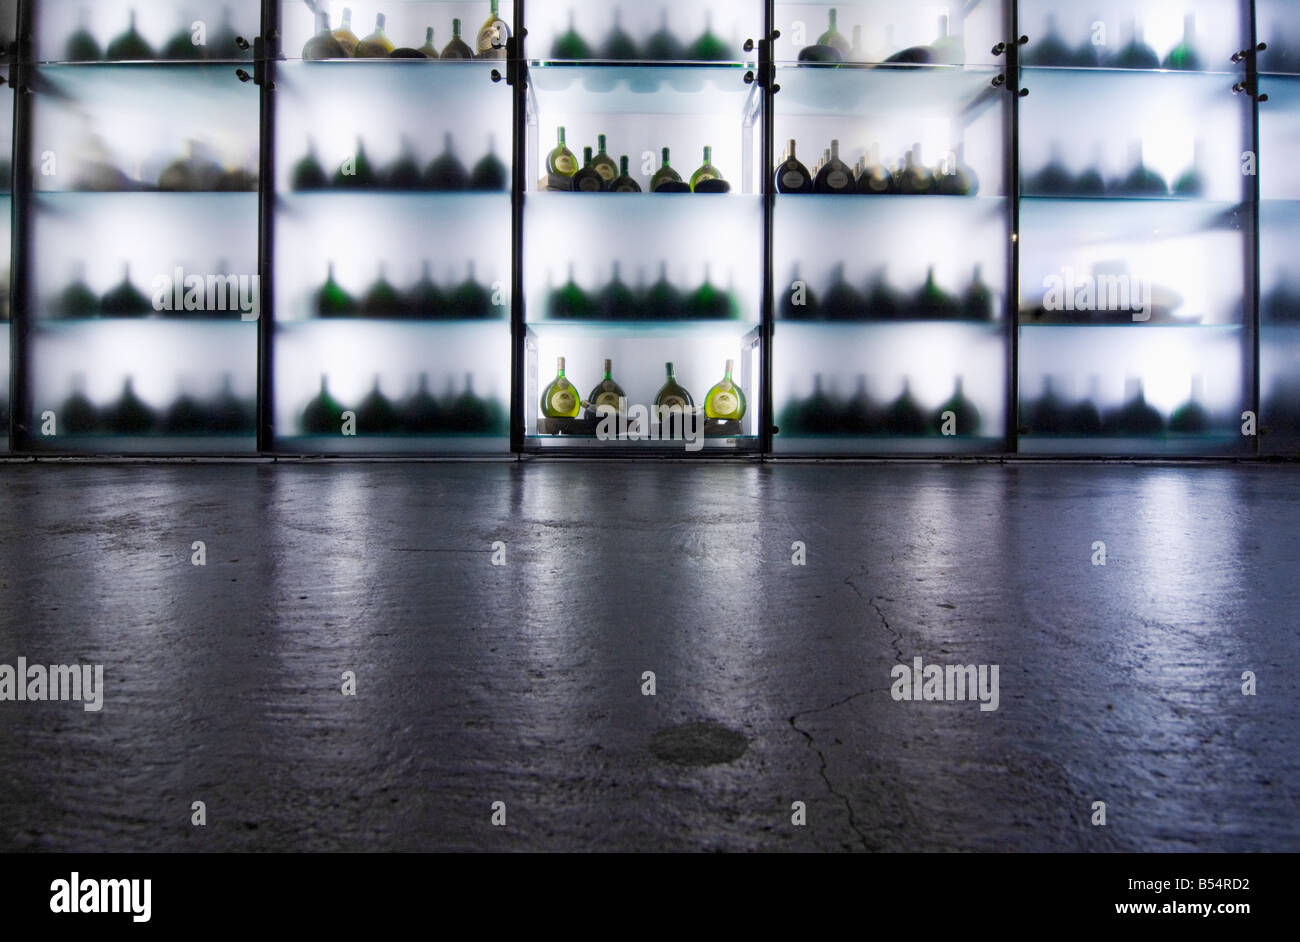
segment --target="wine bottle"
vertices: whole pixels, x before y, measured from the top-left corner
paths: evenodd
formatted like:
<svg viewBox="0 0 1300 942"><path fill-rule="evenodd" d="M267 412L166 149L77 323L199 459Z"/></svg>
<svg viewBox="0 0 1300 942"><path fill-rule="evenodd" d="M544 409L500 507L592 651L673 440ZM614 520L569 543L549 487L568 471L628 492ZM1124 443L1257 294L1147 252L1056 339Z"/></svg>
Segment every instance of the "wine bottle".
<svg viewBox="0 0 1300 942"><path fill-rule="evenodd" d="M1069 408L1055 390L1053 377L1047 375L1044 379L1044 390L1042 395L1032 403L1022 403L1020 410L1022 421L1032 435L1061 435L1069 433Z"/></svg>
<svg viewBox="0 0 1300 942"><path fill-rule="evenodd" d="M137 316L149 313L153 310L150 299L137 289L131 281L129 265L125 265L123 281L104 295L100 307L105 315L118 317Z"/></svg>
<svg viewBox="0 0 1300 942"><path fill-rule="evenodd" d="M1195 49L1195 13L1186 13L1184 17L1184 34L1183 39L1166 57L1163 63L1163 68L1167 69L1193 71L1200 71L1202 67L1201 60Z"/></svg>
<svg viewBox="0 0 1300 942"><path fill-rule="evenodd" d="M1284 269L1278 271L1275 277L1275 285L1261 300L1261 318L1264 323L1284 323L1300 321L1300 297L1292 289L1288 274Z"/></svg>
<svg viewBox="0 0 1300 942"><path fill-rule="evenodd" d="M629 159L626 154L620 157L620 173L610 186L611 192L626 193L641 193L641 186L629 175Z"/></svg>
<svg viewBox="0 0 1300 942"><path fill-rule="evenodd" d="M873 143L863 164L863 168L856 181L855 185L857 193L872 195L883 195L897 193L898 187L897 182L887 168L878 159L878 145Z"/></svg>
<svg viewBox="0 0 1300 942"><path fill-rule="evenodd" d="M661 24L659 29L651 36L647 42L645 51L646 59L653 62L661 62L680 61L685 59L685 51L668 28L668 15L666 10L661 13Z"/></svg>
<svg viewBox="0 0 1300 942"><path fill-rule="evenodd" d="M638 50L632 38L621 28L621 9L615 8L613 15L613 25L611 31L603 43L601 50L601 58L611 61L634 60L638 58Z"/></svg>
<svg viewBox="0 0 1300 942"><path fill-rule="evenodd" d="M165 433L171 435L193 435L207 430L209 425L209 414L200 402L185 390L169 406L161 426Z"/></svg>
<svg viewBox="0 0 1300 942"><path fill-rule="evenodd" d="M129 14L129 25L127 30L109 43L106 53L107 60L122 61L138 61L149 60L154 57L154 52L150 46L136 29L136 12L132 9Z"/></svg>
<svg viewBox="0 0 1300 942"><path fill-rule="evenodd" d="M658 281L647 292L644 306L646 319L661 320L680 319L684 314L684 305L680 294L667 278L667 262L662 262Z"/></svg>
<svg viewBox="0 0 1300 942"><path fill-rule="evenodd" d="M424 61L428 58L419 48L409 47L398 47L389 53L388 59L414 59Z"/></svg>
<svg viewBox="0 0 1300 942"><path fill-rule="evenodd" d="M862 319L864 306L863 296L844 278L844 265L841 261L834 267L832 283L825 293L822 305L823 314L829 320L846 321Z"/></svg>
<svg viewBox="0 0 1300 942"><path fill-rule="evenodd" d="M320 317L340 317L352 315L356 312L356 302L335 280L333 262L329 262L327 280L316 293L316 311Z"/></svg>
<svg viewBox="0 0 1300 942"><path fill-rule="evenodd" d="M426 28L426 35L425 42L419 47L419 51L428 59L435 60L440 58L439 52L435 44L434 36L435 36L434 28L431 26Z"/></svg>
<svg viewBox="0 0 1300 942"><path fill-rule="evenodd" d="M1115 56L1110 65L1115 68L1130 69L1160 69L1160 59L1151 47L1145 44L1142 31L1135 19L1131 23L1131 39Z"/></svg>
<svg viewBox="0 0 1300 942"><path fill-rule="evenodd" d="M1145 436L1157 435L1164 431L1164 418L1146 402L1143 386L1140 380L1130 380L1128 384L1130 397L1124 405L1107 416L1102 430L1114 435Z"/></svg>
<svg viewBox="0 0 1300 942"><path fill-rule="evenodd" d="M342 430L342 418L343 408L328 391L327 377L322 373L319 393L304 408L301 420L302 431L307 435L323 435L340 434Z"/></svg>
<svg viewBox="0 0 1300 942"><path fill-rule="evenodd" d="M1168 196L1168 189L1163 177L1145 165L1142 152L1142 145L1139 141L1130 147L1130 161L1133 166L1129 173L1117 189L1121 193L1137 196Z"/></svg>
<svg viewBox="0 0 1300 942"><path fill-rule="evenodd" d="M676 171L669 164L669 148L665 147L662 150L662 164L660 168L652 177L650 183L650 191L680 192L684 185Z"/></svg>
<svg viewBox="0 0 1300 942"><path fill-rule="evenodd" d="M101 416L98 410L85 394L85 375L77 374L72 377L72 392L58 408L58 421L64 432L71 434L93 434L101 429Z"/></svg>
<svg viewBox="0 0 1300 942"><path fill-rule="evenodd" d="M899 193L910 195L925 195L934 191L934 179L930 170L923 164L920 143L915 143L911 151L906 154L904 167L899 182Z"/></svg>
<svg viewBox="0 0 1300 942"><path fill-rule="evenodd" d="M580 400L576 390L565 375L565 357L557 357L557 375L548 385L542 394L540 406L542 415L548 418L575 418L580 412Z"/></svg>
<svg viewBox="0 0 1300 942"><path fill-rule="evenodd" d="M78 262L74 267L73 280L63 289L53 307L54 316L68 318L92 317L100 312L100 300L90 289L85 281L85 262Z"/></svg>
<svg viewBox="0 0 1300 942"><path fill-rule="evenodd" d="M800 277L800 266L796 263L793 268L790 283L785 290L780 291L780 300L779 317L785 320L815 320L819 316L820 308L817 298L810 285Z"/></svg>
<svg viewBox="0 0 1300 942"><path fill-rule="evenodd" d="M829 8L829 27L818 39L817 46L833 48L840 56L834 61L842 61L843 57L851 51L851 46L837 27L837 8Z"/></svg>
<svg viewBox="0 0 1300 942"><path fill-rule="evenodd" d="M944 320L956 318L959 314L960 310L955 299L937 285L934 275L934 269L932 265L927 272L926 281L918 292L914 305L915 315L921 319L929 319Z"/></svg>
<svg viewBox="0 0 1300 942"><path fill-rule="evenodd" d="M385 33L386 15L381 13L376 15L376 23L374 31L359 41L353 54L357 58L387 58L394 50L394 46Z"/></svg>
<svg viewBox="0 0 1300 942"><path fill-rule="evenodd" d="M886 268L882 266L873 280L863 306L868 319L875 321L887 321L904 319L910 314L908 302L889 284Z"/></svg>
<svg viewBox="0 0 1300 942"><path fill-rule="evenodd" d="M606 137L603 133L598 138L598 151L593 158L592 166L600 176L602 180L602 189L609 189L619 174L619 167L609 155L606 150Z"/></svg>
<svg viewBox="0 0 1300 942"><path fill-rule="evenodd" d="M83 9L78 12L78 28L70 36L67 41L64 54L66 61L77 62L98 61L103 57L103 53L98 42L89 29L87 12Z"/></svg>
<svg viewBox="0 0 1300 942"><path fill-rule="evenodd" d="M574 264L570 263L567 283L551 293L549 304L549 316L554 319L590 319L597 316L598 311L590 296L577 284Z"/></svg>
<svg viewBox="0 0 1300 942"><path fill-rule="evenodd" d="M476 280L474 261L467 263L467 276L463 281L452 289L448 299L448 305L453 317L463 319L476 319L491 318L493 314L492 297L488 289Z"/></svg>
<svg viewBox="0 0 1300 942"><path fill-rule="evenodd" d="M1100 378L1094 375L1090 380L1088 396L1072 405L1067 411L1065 428L1067 434L1082 436L1100 435L1103 431L1103 420L1096 404L1100 399Z"/></svg>
<svg viewBox="0 0 1300 942"><path fill-rule="evenodd" d="M380 318L393 318L402 317L406 312L405 306L399 293L386 278L385 267L381 262L376 280L368 290L362 304L362 312L368 316Z"/></svg>
<svg viewBox="0 0 1300 942"><path fill-rule="evenodd" d="M1190 396L1188 400L1176 408L1171 415L1169 425L1170 431L1185 434L1202 434L1209 430L1210 417L1200 402L1203 390L1202 378L1198 375L1192 378Z"/></svg>
<svg viewBox="0 0 1300 942"><path fill-rule="evenodd" d="M613 279L601 290L599 301L600 317L609 320L636 320L638 315L636 297L628 286L621 280L619 262L613 262Z"/></svg>
<svg viewBox="0 0 1300 942"><path fill-rule="evenodd" d="M958 143L955 148L951 162L945 166L945 172L938 177L936 190L939 194L957 196L973 196L977 194L979 186L978 178L973 170L964 162L964 143Z"/></svg>
<svg viewBox="0 0 1300 942"><path fill-rule="evenodd" d="M888 434L903 436L923 435L927 430L926 419L921 409L912 396L910 389L910 381L904 377L902 391L898 398L889 404L880 417L881 428Z"/></svg>
<svg viewBox="0 0 1300 942"><path fill-rule="evenodd" d="M699 192L699 185L708 181L721 179L721 173L711 164L712 150L711 146L704 146L704 152L703 163L691 176L689 184L692 191Z"/></svg>
<svg viewBox="0 0 1300 942"><path fill-rule="evenodd" d="M453 38L442 51L440 55L440 59L448 59L465 60L473 58L473 50L461 39L461 19L453 19Z"/></svg>
<svg viewBox="0 0 1300 942"><path fill-rule="evenodd" d="M134 393L132 376L128 376L124 379L122 395L106 410L105 426L108 431L116 434L133 435L147 434L154 429L157 419L156 412Z"/></svg>
<svg viewBox="0 0 1300 942"><path fill-rule="evenodd" d="M579 169L575 155L567 148L565 140L565 128L562 126L557 128L557 145L548 155L546 163L548 174L546 188L553 190L562 190L566 191L572 189L572 178Z"/></svg>
<svg viewBox="0 0 1300 942"><path fill-rule="evenodd" d="M576 30L574 19L574 12L570 9L568 30L557 38L553 44L551 52L551 58L561 60L586 60L592 58L591 50Z"/></svg>
<svg viewBox="0 0 1300 942"><path fill-rule="evenodd" d="M959 65L965 62L965 55L964 46L960 38L950 33L950 21L948 15L940 15L938 22L938 38L930 45L932 62L943 64Z"/></svg>
<svg viewBox="0 0 1300 942"><path fill-rule="evenodd" d="M444 139L444 151L430 163L424 174L424 185L432 190L443 191L462 190L467 188L470 182L469 175L454 153L451 132L446 132Z"/></svg>
<svg viewBox="0 0 1300 942"><path fill-rule="evenodd" d="M968 320L979 321L994 321L994 301L992 293L988 286L982 281L981 266L977 264L974 270L974 277L965 292L962 303L962 317Z"/></svg>
<svg viewBox="0 0 1300 942"><path fill-rule="evenodd" d="M362 140L358 138L355 154L347 160L343 162L333 176L333 187L358 190L375 188L377 180L375 173L367 155Z"/></svg>
<svg viewBox="0 0 1300 942"><path fill-rule="evenodd" d="M816 193L843 195L854 194L856 190L856 182L851 168L839 158L839 140L831 140L831 158L818 172L815 182Z"/></svg>
<svg viewBox="0 0 1300 942"><path fill-rule="evenodd" d="M869 394L865 375L859 374L855 394L842 410L839 420L834 429L842 434L857 435L866 435L872 433L878 425L878 414L879 410Z"/></svg>
<svg viewBox="0 0 1300 942"><path fill-rule="evenodd" d="M454 401L448 413L448 430L467 434L479 434L494 431L493 411L489 404L475 395L473 391L473 374L467 373L465 377L465 389Z"/></svg>
<svg viewBox="0 0 1300 942"><path fill-rule="evenodd" d="M342 12L341 26L333 31L332 35L342 48L345 56L352 57L356 56L360 40L352 30L351 25L352 9L345 7Z"/></svg>
<svg viewBox="0 0 1300 942"><path fill-rule="evenodd" d="M221 167L212 161L201 159L197 152L196 142L190 140L187 146L187 156L170 162L160 174L158 188L166 192L198 192L214 190L222 172Z"/></svg>
<svg viewBox="0 0 1300 942"><path fill-rule="evenodd" d="M848 62L858 63L862 63L866 61L867 56L862 37L862 25L854 25L852 33L852 39L849 53L846 58Z"/></svg>
<svg viewBox="0 0 1300 942"><path fill-rule="evenodd" d="M307 154L294 165L292 173L292 188L296 191L303 191L325 189L328 185L328 178L317 157L314 141L309 138Z"/></svg>
<svg viewBox="0 0 1300 942"><path fill-rule="evenodd" d="M380 377L376 374L371 392L365 397L356 409L357 431L361 434L389 434L399 430L401 423L400 417L390 401L383 394L380 388Z"/></svg>
<svg viewBox="0 0 1300 942"><path fill-rule="evenodd" d="M1060 33L1057 16L1050 12L1046 19L1046 27L1044 37L1027 45L1023 54L1024 65L1044 67L1061 67L1071 65L1075 54L1065 42Z"/></svg>
<svg viewBox="0 0 1300 942"><path fill-rule="evenodd" d="M489 136L489 152L476 163L471 173L469 185L470 189L480 191L503 191L509 188L509 177L507 169L495 152L495 136Z"/></svg>
<svg viewBox="0 0 1300 942"><path fill-rule="evenodd" d="M1091 34L1080 43L1074 50L1067 64L1077 68L1096 68L1102 64L1101 46L1097 41L1104 42L1104 37L1096 34ZM1095 13L1087 19L1089 23L1102 21L1101 15Z"/></svg>
<svg viewBox="0 0 1300 942"><path fill-rule="evenodd" d="M219 393L208 405L209 429L219 434L252 434L256 427L256 401L240 399L233 391L231 373L222 373Z"/></svg>
<svg viewBox="0 0 1300 942"><path fill-rule="evenodd" d="M442 293L432 278L430 261L422 262L422 274L420 280L416 282L406 294L403 307L410 316L421 319L433 319L443 315L446 302Z"/></svg>
<svg viewBox="0 0 1300 942"><path fill-rule="evenodd" d="M932 418L932 430L941 434L947 424L945 413L952 412L953 430L956 435L965 437L978 435L981 427L981 416L976 406L963 393L963 377L957 376L955 382L955 387L952 396L937 408Z"/></svg>
<svg viewBox="0 0 1300 942"><path fill-rule="evenodd" d="M416 392L403 403L401 411L402 426L404 431L413 434L429 434L439 432L442 426L442 411L436 398L429 391L427 373L420 373Z"/></svg>
<svg viewBox="0 0 1300 942"><path fill-rule="evenodd" d="M189 61L203 58L203 47L196 45L193 34L188 26L190 18L186 17L181 27L165 44L161 53L161 59L169 61Z"/></svg>
<svg viewBox="0 0 1300 942"><path fill-rule="evenodd" d="M666 380L656 395L654 403L657 412L662 409L674 409L685 410L694 408L694 403L691 394L677 382L673 363L669 361L666 365Z"/></svg>
<svg viewBox="0 0 1300 942"><path fill-rule="evenodd" d="M803 194L815 192L815 183L807 168L796 157L796 140L790 139L786 158L776 169L776 188L779 193L786 194Z"/></svg>
<svg viewBox="0 0 1300 942"><path fill-rule="evenodd" d="M602 176L592 165L592 148L587 145L584 149L584 158L583 167L572 177L572 189L576 192L600 192L604 187L604 182Z"/></svg>
<svg viewBox="0 0 1300 942"><path fill-rule="evenodd" d="M626 400L626 395L623 389L612 377L612 359L604 359L603 364L603 378L593 389L587 400L588 417L592 419L599 419L602 414L602 407L612 410L616 413L621 412Z"/></svg>
<svg viewBox="0 0 1300 942"><path fill-rule="evenodd" d="M1026 183L1026 193L1030 195L1056 197L1071 195L1074 191L1075 182L1063 162L1060 141L1053 140L1050 147L1048 164Z"/></svg>
<svg viewBox="0 0 1300 942"><path fill-rule="evenodd" d="M510 32L509 27L499 15L499 0L490 0L490 15L478 32L476 45L478 59L505 59Z"/></svg>
<svg viewBox="0 0 1300 942"><path fill-rule="evenodd" d="M404 134L401 138L401 148L398 158L384 173L384 185L388 188L394 190L413 190L420 189L423 184L421 171L408 138Z"/></svg>
<svg viewBox="0 0 1300 942"><path fill-rule="evenodd" d="M687 52L688 58L695 61L729 61L735 58L729 46L714 34L712 30L712 13L706 10L706 27L704 32L690 47Z"/></svg>
<svg viewBox="0 0 1300 942"><path fill-rule="evenodd" d="M731 380L734 361L727 359L723 379L709 389L705 402L705 414L708 419L738 421L742 419L746 411L746 401L742 389Z"/></svg>
<svg viewBox="0 0 1300 942"><path fill-rule="evenodd" d="M1204 181L1201 170L1203 162L1203 141L1198 138L1194 144L1193 163L1175 182L1173 188L1174 195L1187 198L1200 197L1204 194Z"/></svg>
<svg viewBox="0 0 1300 942"><path fill-rule="evenodd" d="M905 48L894 53L885 60L883 67L888 68L893 68L899 65L907 65L930 64L933 59L933 52L929 46L915 46ZM895 48L895 43L892 23L886 27L886 48Z"/></svg>
<svg viewBox="0 0 1300 942"><path fill-rule="evenodd" d="M1073 183L1073 194L1082 197L1101 197L1106 195L1107 185L1101 174L1101 169L1103 162L1103 145L1099 140L1094 147L1091 166L1084 170Z"/></svg>
<svg viewBox="0 0 1300 942"><path fill-rule="evenodd" d="M709 265L705 265L705 279L702 285L693 292L687 302L687 309L689 316L699 319L728 319L732 314L731 300L728 294L715 287L711 281Z"/></svg>

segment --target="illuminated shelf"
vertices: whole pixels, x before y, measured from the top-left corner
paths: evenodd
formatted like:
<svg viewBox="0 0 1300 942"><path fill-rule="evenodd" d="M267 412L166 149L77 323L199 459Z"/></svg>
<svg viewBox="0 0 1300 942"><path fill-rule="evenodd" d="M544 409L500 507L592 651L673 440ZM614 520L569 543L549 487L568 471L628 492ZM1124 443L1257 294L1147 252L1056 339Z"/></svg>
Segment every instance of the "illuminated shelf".
<svg viewBox="0 0 1300 942"><path fill-rule="evenodd" d="M625 337L640 335L655 336L676 333L691 333L712 332L729 334L742 333L758 330L758 321L739 318L660 320L646 319L635 321L612 320L546 319L528 321L529 331L557 330L562 331L583 330L595 333L618 335Z"/></svg>
<svg viewBox="0 0 1300 942"><path fill-rule="evenodd" d="M758 86L744 82L745 68L742 64L697 63L689 65L612 65L593 68L584 63L548 64L543 60L533 60L528 74L530 86L537 97L540 111L549 112L605 113L623 115L674 115L739 114L750 97L756 94Z"/></svg>

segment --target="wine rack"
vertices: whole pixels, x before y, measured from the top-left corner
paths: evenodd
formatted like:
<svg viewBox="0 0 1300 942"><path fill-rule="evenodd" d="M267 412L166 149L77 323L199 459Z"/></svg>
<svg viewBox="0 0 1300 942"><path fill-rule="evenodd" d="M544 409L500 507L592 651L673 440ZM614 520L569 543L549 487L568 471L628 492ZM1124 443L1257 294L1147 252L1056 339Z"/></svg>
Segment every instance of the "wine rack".
<svg viewBox="0 0 1300 942"><path fill-rule="evenodd" d="M1289 158L1300 130L1300 4L1293 0L1098 0L1086 8L1047 0L964 0L960 3L800 0L526 0L410 0L197 0L189 4L107 0L0 0L1 120L0 188L10 272L0 274L0 445L21 454L507 455L512 454L1278 456L1300 455L1300 177ZM541 404L560 357L579 399L596 397L605 359L629 406L653 407L671 362L702 430L698 451L657 433L610 442L588 409L552 415ZM706 417L703 401L728 364L748 407L740 418Z"/></svg>

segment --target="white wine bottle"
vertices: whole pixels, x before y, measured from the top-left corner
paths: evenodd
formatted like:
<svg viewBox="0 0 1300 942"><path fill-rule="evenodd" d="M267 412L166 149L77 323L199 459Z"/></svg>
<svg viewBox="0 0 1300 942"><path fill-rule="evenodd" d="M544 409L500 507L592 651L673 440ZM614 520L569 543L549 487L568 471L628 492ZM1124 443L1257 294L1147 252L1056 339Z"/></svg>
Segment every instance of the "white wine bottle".
<svg viewBox="0 0 1300 942"><path fill-rule="evenodd" d="M499 15L499 0L491 0L489 17L479 31L477 37L477 58L484 59L506 59L506 43L510 37L509 27Z"/></svg>
<svg viewBox="0 0 1300 942"><path fill-rule="evenodd" d="M709 389L705 402L705 416L711 419L739 421L744 416L746 409L746 401L742 389L732 381L733 360L727 360L723 379Z"/></svg>
<svg viewBox="0 0 1300 942"><path fill-rule="evenodd" d="M386 17L382 13L376 15L376 25L374 31L358 42L354 55L358 58L388 58L395 48L385 33Z"/></svg>
<svg viewBox="0 0 1300 942"><path fill-rule="evenodd" d="M669 157L670 153L669 148L665 147L662 150L662 164L660 168L652 177L650 183L650 192L656 192L660 190L677 192L690 189L681 180L680 175L670 166Z"/></svg>
<svg viewBox="0 0 1300 942"><path fill-rule="evenodd" d="M592 160L592 166L601 177L603 181L603 188L609 189L619 175L619 167L607 153L607 136L601 133L598 137L598 151Z"/></svg>
<svg viewBox="0 0 1300 942"><path fill-rule="evenodd" d="M352 9L344 7L342 14L342 21L340 27L333 31L333 36L343 48L346 55L350 57L355 56L360 41L351 28Z"/></svg>
<svg viewBox="0 0 1300 942"><path fill-rule="evenodd" d="M592 391L586 402L590 417L599 419L609 408L619 413L626 402L626 393L612 377L612 359L604 359L603 364L603 378ZM607 407L606 411L600 408Z"/></svg>
<svg viewBox="0 0 1300 942"><path fill-rule="evenodd" d="M550 418L575 418L579 413L581 404L577 391L565 376L565 357L557 357L557 375L546 388L541 399L541 410L544 416Z"/></svg>
<svg viewBox="0 0 1300 942"><path fill-rule="evenodd" d="M557 128L557 145L549 154L546 161L547 178L544 184L545 189L567 191L572 189L572 179L579 169L576 157L566 144L564 126Z"/></svg>
<svg viewBox="0 0 1300 942"><path fill-rule="evenodd" d="M699 192L700 185L709 181L722 180L722 175L712 164L712 146L705 146L703 153L703 163L694 173L690 180L690 186L693 192Z"/></svg>
<svg viewBox="0 0 1300 942"><path fill-rule="evenodd" d="M684 410L693 408L694 404L690 393L677 382L673 363L669 361L666 365L666 381L657 394L655 400L656 410L663 409L677 409Z"/></svg>

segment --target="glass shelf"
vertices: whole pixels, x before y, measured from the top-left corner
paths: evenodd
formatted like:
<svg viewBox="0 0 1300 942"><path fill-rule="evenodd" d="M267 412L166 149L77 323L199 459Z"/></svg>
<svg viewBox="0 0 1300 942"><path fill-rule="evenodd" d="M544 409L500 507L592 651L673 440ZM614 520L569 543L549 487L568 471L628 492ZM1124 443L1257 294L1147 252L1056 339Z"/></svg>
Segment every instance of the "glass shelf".
<svg viewBox="0 0 1300 942"><path fill-rule="evenodd" d="M529 81L539 109L544 112L605 114L626 116L641 115L740 115L755 92L756 85L744 82L745 68L739 64L627 65L593 67L588 64L555 64L538 60L530 64Z"/></svg>
<svg viewBox="0 0 1300 942"><path fill-rule="evenodd" d="M627 0L531 0L527 8L529 55L537 59L575 59L572 42L559 49L556 42L574 29L586 49L581 60L588 61L614 51L607 43L616 25L623 33L623 42L619 44L618 61L643 56L661 61L694 56L691 50L708 29L716 41L708 56L710 60L742 58L744 41L763 38L763 4L752 0L714 0L704 5L695 0L662 0L651 5ZM660 31L666 31L671 38L664 42Z"/></svg>
<svg viewBox="0 0 1300 942"><path fill-rule="evenodd" d="M778 64L777 81L781 88L775 105L779 113L839 118L904 112L916 115L936 115L951 116L960 112L990 107L1002 102L1007 92L991 86L992 79L1002 70L992 66L926 66L871 68L830 68L800 64Z"/></svg>
<svg viewBox="0 0 1300 942"><path fill-rule="evenodd" d="M260 0L228 0L206 4L140 3L135 0L40 0L35 22L34 58L39 62L116 66L124 60L103 58L111 43L125 35L133 20L138 37L147 45L149 55L131 53L132 64L170 59L185 64L219 65L229 59L231 65L247 65L252 53L238 50L234 43L235 36L242 36L251 44L260 29ZM98 50L96 59L88 59L82 49L70 49L68 43L79 29L88 32ZM185 49L186 59L179 59L168 45L175 42ZM196 59L188 58L194 50L211 54L214 58ZM204 41L195 45L195 37Z"/></svg>

